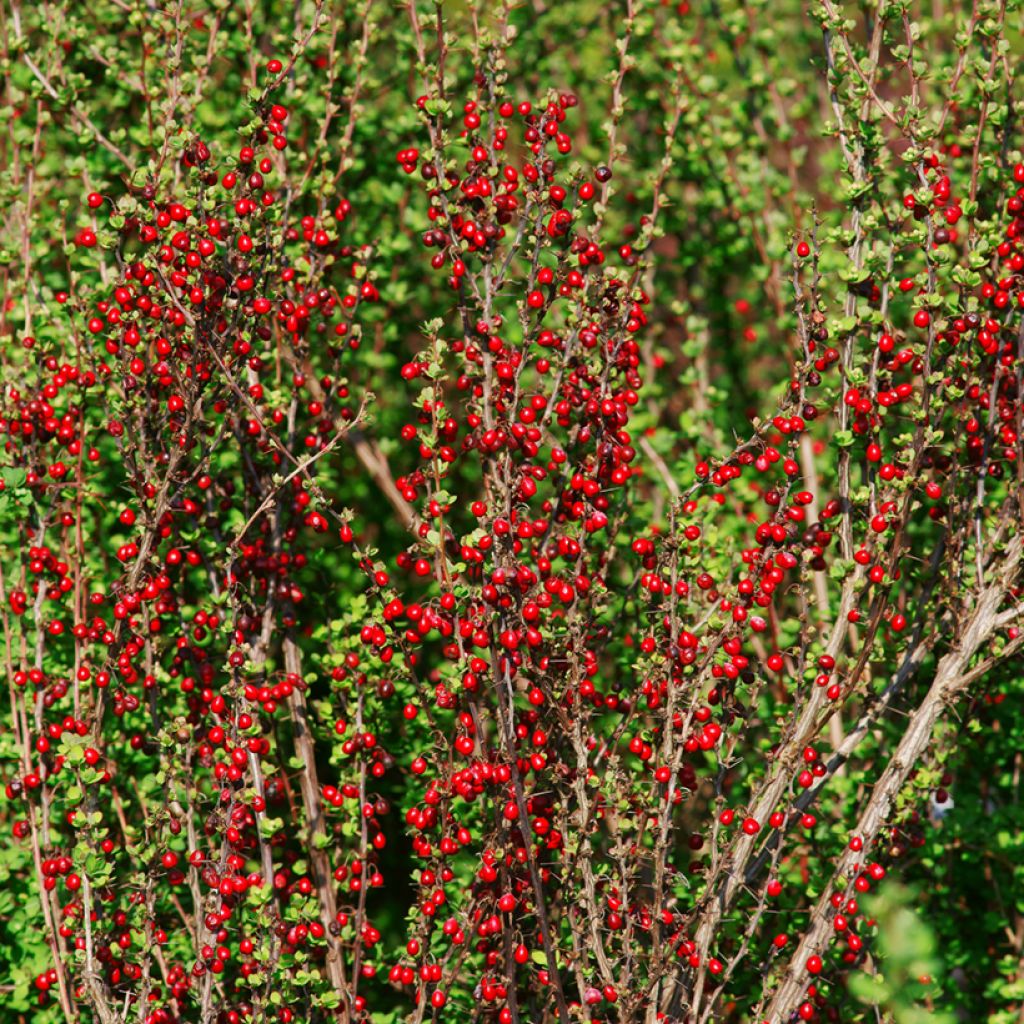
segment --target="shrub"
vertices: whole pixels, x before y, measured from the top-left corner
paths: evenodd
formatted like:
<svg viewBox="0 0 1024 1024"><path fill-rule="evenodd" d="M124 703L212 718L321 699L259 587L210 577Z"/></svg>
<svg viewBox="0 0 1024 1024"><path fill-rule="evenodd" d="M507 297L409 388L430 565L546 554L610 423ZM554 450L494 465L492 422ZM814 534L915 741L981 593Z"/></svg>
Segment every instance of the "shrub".
<svg viewBox="0 0 1024 1024"><path fill-rule="evenodd" d="M305 3L10 10L5 21L7 157L0 589L11 712L4 731L7 1005L20 1019L123 1021L527 1021L876 1020L873 1000L903 1021L933 1010L1006 1021L1020 993L1020 717L1024 162L1020 162L1008 7L981 2L968 11L877 4L860 24L843 5L627 3L619 13L582 0L557 8ZM918 917L900 888L866 899L893 872L920 886Z"/></svg>

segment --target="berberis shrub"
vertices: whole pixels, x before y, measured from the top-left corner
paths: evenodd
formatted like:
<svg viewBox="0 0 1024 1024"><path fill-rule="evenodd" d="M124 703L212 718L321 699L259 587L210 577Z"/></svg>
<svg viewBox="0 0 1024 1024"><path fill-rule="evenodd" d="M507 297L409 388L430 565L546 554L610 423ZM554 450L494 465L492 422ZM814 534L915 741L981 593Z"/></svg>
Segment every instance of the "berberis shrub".
<svg viewBox="0 0 1024 1024"><path fill-rule="evenodd" d="M91 4L3 0L0 601L10 708L1 728L0 1021L111 1024L478 1021L482 1024L1018 1020L1024 987L1022 615L1024 222L1019 0L822 0L386 3L381 0L99 0Z"/></svg>

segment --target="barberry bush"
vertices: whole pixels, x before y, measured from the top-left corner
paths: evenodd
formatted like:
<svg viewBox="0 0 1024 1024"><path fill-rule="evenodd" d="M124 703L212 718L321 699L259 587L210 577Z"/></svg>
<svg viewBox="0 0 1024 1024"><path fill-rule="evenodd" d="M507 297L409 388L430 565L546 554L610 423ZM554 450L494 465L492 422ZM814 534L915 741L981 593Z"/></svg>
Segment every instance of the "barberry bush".
<svg viewBox="0 0 1024 1024"><path fill-rule="evenodd" d="M1024 985L1023 635L1024 165L1015 67L1023 44L1019 1L755 0L384 3L379 0L100 0L93 4L4 0L2 15L0 617L9 701L0 736L5 795L0 807L0 1020L105 1024L478 1021L482 1024L1018 1020Z"/></svg>

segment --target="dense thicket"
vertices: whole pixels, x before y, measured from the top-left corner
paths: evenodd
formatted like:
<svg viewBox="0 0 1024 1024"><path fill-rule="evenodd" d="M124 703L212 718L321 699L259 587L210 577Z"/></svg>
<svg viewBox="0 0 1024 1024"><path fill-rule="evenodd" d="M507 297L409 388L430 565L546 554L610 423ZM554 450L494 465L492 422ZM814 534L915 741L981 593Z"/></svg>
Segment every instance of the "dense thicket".
<svg viewBox="0 0 1024 1024"><path fill-rule="evenodd" d="M388 4L374 0L4 2L1 8L0 613L10 708L1 726L0 1019L47 1022L605 1022L1018 1020L1024 992L1024 851L1020 843L1024 307L1024 167L1014 68L1022 45L1019 2L755 1Z"/></svg>

